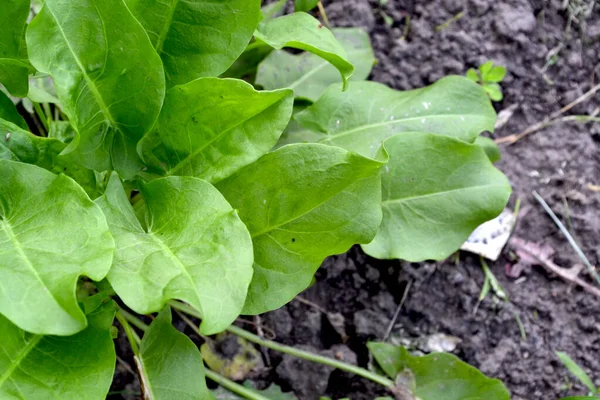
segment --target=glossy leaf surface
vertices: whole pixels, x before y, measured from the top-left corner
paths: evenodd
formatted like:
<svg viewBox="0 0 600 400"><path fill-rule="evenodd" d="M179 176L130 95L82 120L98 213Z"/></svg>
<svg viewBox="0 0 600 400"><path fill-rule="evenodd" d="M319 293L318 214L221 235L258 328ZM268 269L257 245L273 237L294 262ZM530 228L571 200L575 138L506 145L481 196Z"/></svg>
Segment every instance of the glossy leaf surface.
<svg viewBox="0 0 600 400"><path fill-rule="evenodd" d="M449 256L461 246L476 227L500 214L507 202L512 190L506 177L492 165L484 151L479 147L442 135L414 132L400 134L384 142L385 149L390 155L388 163L382 171L382 192L383 222L373 242L362 246L366 253L379 259L391 259L396 258L410 261L441 260Z"/></svg>
<svg viewBox="0 0 600 400"><path fill-rule="evenodd" d="M69 150L76 149L86 166L99 171L115 169L125 177L131 177L143 167L135 149L137 142L150 130L157 118L164 98L165 83L162 63L143 28L121 0L80 0L76 4L68 0L46 0L41 11L31 23L27 31L27 41L31 62L39 71L48 73L54 78L57 94L69 119L78 133L78 137L71 144Z"/></svg>
<svg viewBox="0 0 600 400"><path fill-rule="evenodd" d="M394 379L405 370L409 370L415 378L416 388L416 396L423 400L510 400L510 395L505 386L498 380L489 378L475 368L459 360L456 356L445 353L436 353L420 357L412 356L405 348L384 343L369 342L367 346L375 359L387 375Z"/></svg>
<svg viewBox="0 0 600 400"><path fill-rule="evenodd" d="M65 337L33 335L21 330L0 314L0 391L0 397L4 400L45 400L50 399L73 400L105 400L113 378L116 361L115 349L110 331L114 315L114 306L112 302L102 306L87 316L89 324L87 328L76 335Z"/></svg>
<svg viewBox="0 0 600 400"><path fill-rule="evenodd" d="M251 233L254 247L254 275L243 312L247 314L257 314L278 308L289 301L309 285L315 272L325 257L346 251L355 243L370 242L381 220L379 168L381 164L338 148L320 145L290 145L268 154L216 186L237 210Z"/></svg>
<svg viewBox="0 0 600 400"><path fill-rule="evenodd" d="M22 329L38 334L71 335L86 328L86 319L79 307L75 295L75 287L79 276L84 275L98 281L105 277L111 265L114 249L114 243L102 212L88 197L80 186L64 175L57 176L39 167L14 161L0 160L0 313Z"/></svg>
<svg viewBox="0 0 600 400"><path fill-rule="evenodd" d="M396 91L376 82L354 82L347 91L342 93L336 86L328 88L317 102L294 118L305 128L323 134L318 142L344 148L369 157L377 153L382 142L398 133L414 131L429 132L451 136L472 143L481 131L493 131L496 118L495 112L482 88L478 85L462 77L451 76L444 78L425 88L406 91Z"/></svg>
<svg viewBox="0 0 600 400"><path fill-rule="evenodd" d="M290 90L264 91L256 91L252 86L241 80L210 78L201 78L190 83L172 88L168 93L160 117L157 131L144 138L140 146L144 160L152 166L152 170L162 175L195 176L211 182L216 182L229 176L240 168L251 163L273 148L290 118L293 105L293 94Z"/></svg>
<svg viewBox="0 0 600 400"><path fill-rule="evenodd" d="M144 226L139 222L118 178L114 173L108 185L105 195L97 200L106 216L117 247L113 266L108 275L109 282L124 302L137 313L146 314L158 311L164 308L169 299L177 299L185 301L201 312L203 319L201 329L204 334L212 334L224 330L240 313L252 275L252 244L248 232L236 213L216 189L205 181L191 177L171 177L158 179L142 186L141 191L147 206L146 219Z"/></svg>
<svg viewBox="0 0 600 400"><path fill-rule="evenodd" d="M27 0L4 0L2 4L2 11L0 15L0 84L3 84L12 95L18 97L26 97L28 90L28 82L29 64L27 60L27 52L24 39L25 24L29 13L31 3Z"/></svg>
<svg viewBox="0 0 600 400"><path fill-rule="evenodd" d="M340 73L342 78L344 89L347 85L347 82L354 72L354 66L349 62L345 51L341 44L338 42L332 32L321 24L318 20L306 13L300 12L262 22L255 33L255 38L278 50L287 47L308 51L322 58L332 64Z"/></svg>
<svg viewBox="0 0 600 400"><path fill-rule="evenodd" d="M200 352L194 343L185 335L172 326L171 309L167 308L158 315L145 333L140 348L140 354L137 360L143 375L144 394L153 400L184 400L211 399L211 395L206 385L204 374L204 366Z"/></svg>
<svg viewBox="0 0 600 400"><path fill-rule="evenodd" d="M315 102L330 85L339 81L339 73L332 64L314 54L308 52L296 55L283 50L272 52L259 66L255 83L267 89L289 88L294 90L296 97ZM365 80L369 75L375 62L375 58L368 34L359 28L337 28L332 31L339 42L345 50L348 61L354 65L355 71L350 79L358 81Z"/></svg>
<svg viewBox="0 0 600 400"><path fill-rule="evenodd" d="M227 70L248 44L260 19L260 0L188 0L184 1L176 0L163 1L155 0L126 0L127 4L146 30L154 47L163 60L168 87L186 83L200 77L219 75Z"/></svg>

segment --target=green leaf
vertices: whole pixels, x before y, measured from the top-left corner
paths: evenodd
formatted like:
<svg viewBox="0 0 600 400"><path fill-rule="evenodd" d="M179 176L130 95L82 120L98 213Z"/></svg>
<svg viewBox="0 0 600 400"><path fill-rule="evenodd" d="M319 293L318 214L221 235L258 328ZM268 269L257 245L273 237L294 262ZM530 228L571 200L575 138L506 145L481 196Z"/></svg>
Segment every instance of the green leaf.
<svg viewBox="0 0 600 400"><path fill-rule="evenodd" d="M23 97L27 96L28 88L28 81L29 65L27 60L25 43L23 37L25 29L25 25L30 9L30 2L27 0L4 0L2 7L2 13L0 13L0 55L0 83L3 84L12 95L18 97Z"/></svg>
<svg viewBox="0 0 600 400"><path fill-rule="evenodd" d="M496 83L486 83L483 87L484 89L488 94L491 100L494 101L499 102L497 101L502 101L503 97L502 91L500 85Z"/></svg>
<svg viewBox="0 0 600 400"><path fill-rule="evenodd" d="M13 123L23 129L28 129L27 124L23 118L18 112L15 106L9 97L0 90L0 119Z"/></svg>
<svg viewBox="0 0 600 400"><path fill-rule="evenodd" d="M295 11L298 12L306 12L311 10L315 8L319 2L319 0L296 0L294 1Z"/></svg>
<svg viewBox="0 0 600 400"><path fill-rule="evenodd" d="M20 399L35 400L57 399L66 400L104 400L110 388L116 363L116 354L110 331L115 309L114 302L109 302L98 308L88 316L88 327L76 335L65 337L33 335L21 330L1 315L0 318L0 396L4 400L16 400Z"/></svg>
<svg viewBox="0 0 600 400"><path fill-rule="evenodd" d="M296 144L286 146L266 155L216 186L237 210L251 233L254 246L254 274L243 314L257 314L275 309L283 305L309 286L315 272L326 256L346 252L353 244L369 242L380 224L381 215L379 170L381 163L367 159L339 148L313 144Z"/></svg>
<svg viewBox="0 0 600 400"><path fill-rule="evenodd" d="M506 75L507 71L505 67L501 66L494 66L488 73L485 77L486 82L499 82L503 81L503 80Z"/></svg>
<svg viewBox="0 0 600 400"><path fill-rule="evenodd" d="M55 173L62 173L74 179L91 197L95 198L101 193L97 193L96 176L94 171L82 167L72 153L61 155L67 146L62 139L69 137L70 123L63 121L53 121L48 138L39 137L8 122L0 119L0 155L0 159L7 159L36 165Z"/></svg>
<svg viewBox="0 0 600 400"><path fill-rule="evenodd" d="M241 312L252 275L252 244L248 232L236 213L218 191L207 182L194 177L174 177L162 178L140 186L147 208L146 230L137 219L119 179L114 173L109 182L105 195L96 200L105 213L117 246L113 266L107 277L115 291L128 306L139 314L147 314L161 310L170 299L179 299L185 301L201 312L203 319L201 330L205 335L223 331Z"/></svg>
<svg viewBox="0 0 600 400"><path fill-rule="evenodd" d="M510 396L508 391L501 381L487 377L475 368L459 360L456 356L445 353L436 353L421 357L413 357L405 348L384 343L369 342L367 346L375 359L387 375L394 379L405 370L410 370L416 381L416 396L423 400L509 400Z"/></svg>
<svg viewBox="0 0 600 400"><path fill-rule="evenodd" d="M145 333L140 348L140 354L136 361L143 375L142 382L145 395L154 400L170 400L174 399L183 400L208 399L212 398L205 381L203 361L199 351L195 344L185 335L173 327L171 323L172 319L170 308L166 308L156 318Z"/></svg>
<svg viewBox="0 0 600 400"><path fill-rule="evenodd" d="M136 144L153 126L158 115L163 101L165 84L162 64L146 33L121 0L80 0L75 8L69 0L46 0L41 11L31 23L27 31L27 40L31 61L38 70L50 74L54 79L57 93L71 122L78 133L78 137L70 145L68 151L76 150L86 167L100 171L114 169L127 178L132 177L142 166L135 148Z"/></svg>
<svg viewBox="0 0 600 400"><path fill-rule="evenodd" d="M483 148L491 162L495 163L501 160L501 153L499 148L497 144L490 138L483 136L478 136L474 143L475 144Z"/></svg>
<svg viewBox="0 0 600 400"><path fill-rule="evenodd" d="M383 222L374 240L363 248L366 253L380 259L403 259L408 261L443 260L457 250L480 224L497 216L504 208L512 190L505 176L492 165L484 151L479 147L442 135L414 132L400 134L386 141L384 146L390 156L389 161L382 172Z"/></svg>
<svg viewBox="0 0 600 400"><path fill-rule="evenodd" d="M187 83L199 77L216 76L226 71L247 46L261 17L260 8L260 0L189 0L185 1L175 0L164 1L156 0L126 0L129 7L147 31L153 45L163 60L167 83L167 87Z"/></svg>
<svg viewBox="0 0 600 400"><path fill-rule="evenodd" d="M480 66L479 69L481 76L484 82L485 82L488 74L489 74L493 67L493 61L490 60Z"/></svg>
<svg viewBox="0 0 600 400"><path fill-rule="evenodd" d="M493 131L496 118L495 112L482 88L463 77L452 76L444 78L425 88L408 91L397 91L375 82L354 82L347 92L342 93L335 86L328 88L317 102L299 114L294 118L305 128L321 133L320 143L341 147L372 158L378 151L384 140L401 132L431 132L454 137L472 143L482 131Z"/></svg>
<svg viewBox="0 0 600 400"><path fill-rule="evenodd" d="M467 71L466 75L467 79L471 80L472 82L479 83L480 79L478 72L475 69L471 68Z"/></svg>
<svg viewBox="0 0 600 400"><path fill-rule="evenodd" d="M598 391L588 374L570 357L566 353L562 352L556 352L556 354L565 367L582 383L589 389L591 393Z"/></svg>
<svg viewBox="0 0 600 400"><path fill-rule="evenodd" d="M351 77L354 71L354 66L348 61L345 50L342 46L336 39L332 32L321 24L318 20L308 14L300 12L265 21L261 23L255 33L255 38L278 50L287 47L308 51L324 59L333 65L340 73L342 78L344 91L347 86L348 79Z"/></svg>
<svg viewBox="0 0 600 400"><path fill-rule="evenodd" d="M294 90L297 97L315 102L329 86L339 80L339 73L334 66L322 58L310 53L295 55L285 51L273 51L259 66L255 83L267 89L289 88ZM355 71L350 80L360 81L367 79L375 62L375 58L368 34L359 28L338 28L331 30L346 52L348 61L355 65Z"/></svg>
<svg viewBox="0 0 600 400"><path fill-rule="evenodd" d="M140 145L142 157L154 172L165 175L195 176L214 183L227 177L242 167L253 162L274 147L290 118L293 105L293 92L289 90L265 91L258 92L249 84L240 80L211 78L201 78L185 85L175 87L168 91L160 117L157 131L147 136Z"/></svg>
<svg viewBox="0 0 600 400"><path fill-rule="evenodd" d="M64 175L57 176L36 166L0 159L0 255L0 280L3 285L0 295L0 312L22 329L38 334L69 335L79 332L86 327L86 320L76 301L75 288L79 276L84 275L96 281L103 279L110 268L114 250L114 243L102 212L88 197L79 185Z"/></svg>

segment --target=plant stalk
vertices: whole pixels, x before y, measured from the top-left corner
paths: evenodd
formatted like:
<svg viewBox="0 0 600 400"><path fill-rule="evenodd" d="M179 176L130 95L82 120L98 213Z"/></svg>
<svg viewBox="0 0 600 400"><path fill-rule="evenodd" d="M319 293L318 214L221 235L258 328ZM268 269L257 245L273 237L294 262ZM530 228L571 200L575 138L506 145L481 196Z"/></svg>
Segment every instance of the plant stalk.
<svg viewBox="0 0 600 400"><path fill-rule="evenodd" d="M329 20L324 7L321 0L317 3L318 9L320 14L323 19L325 26L329 29L331 29L330 21Z"/></svg>
<svg viewBox="0 0 600 400"><path fill-rule="evenodd" d="M243 329L231 324L226 330L231 333L262 346L306 360L326 365L345 371L349 372L370 380L392 390L395 386L393 381L385 377L360 367L327 357L301 350L262 338ZM171 301L169 304L174 308L196 318L202 318L199 312L193 308L180 302Z"/></svg>
<svg viewBox="0 0 600 400"><path fill-rule="evenodd" d="M136 357L140 356L139 355L139 347L140 339L131 326L128 320L123 313L123 310L119 309L116 314L117 319L123 328L125 332L133 352Z"/></svg>
<svg viewBox="0 0 600 400"><path fill-rule="evenodd" d="M266 397L261 395L250 389L238 384L211 370L207 368L205 371L206 377L217 383L222 386L228 390L245 398L249 400L271 400Z"/></svg>

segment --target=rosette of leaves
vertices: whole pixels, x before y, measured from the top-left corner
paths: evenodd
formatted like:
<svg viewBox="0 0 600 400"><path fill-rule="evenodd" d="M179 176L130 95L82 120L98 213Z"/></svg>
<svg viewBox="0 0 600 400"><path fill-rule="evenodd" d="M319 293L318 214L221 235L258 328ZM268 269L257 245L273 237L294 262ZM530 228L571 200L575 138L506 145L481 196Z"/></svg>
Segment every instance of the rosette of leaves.
<svg viewBox="0 0 600 400"><path fill-rule="evenodd" d="M379 84L364 82L374 61L366 35L356 30L329 30L307 13L262 18L259 0L160 2L152 0L47 0L35 6L29 23L30 3L24 0L10 0L3 7L0 41L0 82L12 98L0 92L0 317L3 355L0 359L0 398L105 399L117 361L111 335L116 298L130 310L145 315L161 312L171 300L185 301L202 315L200 334L209 335L224 331L240 314L256 314L279 308L309 286L323 259L360 243L369 254L382 258L442 258L457 248L475 226L501 212L511 189L476 142L479 133L493 128L495 115L482 88L457 76L416 91L398 92ZM204 365L196 345L173 327L168 309L156 316L135 354L146 395L155 399L212 398L204 382ZM260 82L218 77L246 55L251 46L263 48ZM285 47L305 51L298 69ZM271 77L277 57L287 60L280 77ZM54 89L41 96L39 84L28 84L33 76ZM303 111L294 106L295 97L314 103ZM24 118L20 102L35 113Z"/></svg>

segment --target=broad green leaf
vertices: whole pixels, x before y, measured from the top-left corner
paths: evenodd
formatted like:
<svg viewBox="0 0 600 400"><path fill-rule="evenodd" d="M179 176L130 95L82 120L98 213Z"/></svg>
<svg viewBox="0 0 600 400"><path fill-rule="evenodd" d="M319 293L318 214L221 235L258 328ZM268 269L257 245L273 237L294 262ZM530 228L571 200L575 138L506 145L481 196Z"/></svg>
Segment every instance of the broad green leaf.
<svg viewBox="0 0 600 400"><path fill-rule="evenodd" d="M226 71L247 46L261 18L260 7L260 0L188 0L184 1L176 0L163 1L157 0L126 0L127 4L146 30L154 47L163 60L168 87L186 83L200 77L209 76L217 76Z"/></svg>
<svg viewBox="0 0 600 400"><path fill-rule="evenodd" d="M29 65L26 59L26 49L23 37L25 29L25 25L30 9L30 2L27 0L4 0L2 4L2 11L0 15L0 81L13 96L19 97L23 97L27 96L28 88L28 81Z"/></svg>
<svg viewBox="0 0 600 400"><path fill-rule="evenodd" d="M164 175L194 176L214 183L227 177L242 167L255 161L273 147L290 119L293 105L293 92L289 90L265 91L260 92L244 81L232 79L201 78L185 85L177 86L168 91L156 131L144 138L140 146L143 159L152 167L151 171Z"/></svg>
<svg viewBox="0 0 600 400"><path fill-rule="evenodd" d="M80 165L73 153L61 155L67 145L61 140L61 130L70 128L70 123L62 121L54 121L51 126L50 137L46 138L40 137L22 129L11 123L0 119L0 159L7 159L36 165L55 173L62 173L72 178L94 199L98 196L96 181L96 173ZM64 136L68 137L68 133L62 132Z"/></svg>
<svg viewBox="0 0 600 400"><path fill-rule="evenodd" d="M497 144L491 139L487 137L483 136L478 136L474 143L475 144L483 148L491 162L495 163L501 160L501 153L499 148Z"/></svg>
<svg viewBox="0 0 600 400"><path fill-rule="evenodd" d="M84 275L96 281L103 279L110 268L114 251L114 243L102 212L88 197L79 185L64 175L57 176L37 166L6 160L0 160L0 313L24 330L38 334L69 335L79 332L86 327L86 320L76 301L75 288L79 276Z"/></svg>
<svg viewBox="0 0 600 400"><path fill-rule="evenodd" d="M311 10L315 8L319 2L319 0L295 0L294 3L295 7L295 11L302 11L306 12Z"/></svg>
<svg viewBox="0 0 600 400"><path fill-rule="evenodd" d="M205 335L223 331L241 312L252 275L252 244L248 232L236 213L219 192L207 182L194 177L174 177L162 178L140 186L147 207L145 227L136 219L134 211L117 176L113 173L104 196L96 200L105 213L117 246L113 266L107 277L115 291L128 306L140 314L147 314L161 310L170 299L184 300L202 313L203 319L201 330Z"/></svg>
<svg viewBox="0 0 600 400"><path fill-rule="evenodd" d="M23 118L18 112L15 106L9 97L0 90L0 119L13 123L17 125L23 129L28 129L27 124Z"/></svg>
<svg viewBox="0 0 600 400"><path fill-rule="evenodd" d="M478 146L466 143L453 138L441 135L414 132L400 134L386 141L384 145L390 156L388 163L382 171L382 189L383 221L375 239L371 243L362 246L366 253L380 259L403 259L408 261L441 260L449 256L461 246L476 227L500 214L507 202L511 192L510 184L504 175L492 165L484 151Z"/></svg>
<svg viewBox="0 0 600 400"><path fill-rule="evenodd" d="M346 53L343 47L336 39L332 32L321 24L318 20L306 13L300 12L265 21L261 23L255 33L255 38L278 50L287 47L308 51L322 58L330 63L338 70L341 75L344 90L347 86L348 79L352 76L355 67L348 61Z"/></svg>
<svg viewBox="0 0 600 400"><path fill-rule="evenodd" d="M565 367L582 383L589 389L591 393L598 391L588 374L569 356L563 352L556 352L556 354Z"/></svg>
<svg viewBox="0 0 600 400"><path fill-rule="evenodd" d="M39 76L30 77L29 82L29 94L22 101L24 107L31 115L35 112L33 103L42 103L55 104L58 108L63 109L59 99L56 96L56 91L51 77L47 75L37 75Z"/></svg>
<svg viewBox="0 0 600 400"><path fill-rule="evenodd" d="M114 315L115 306L112 301L99 307L88 315L88 327L78 334L66 337L35 335L25 332L0 315L0 391L0 397L4 400L45 400L49 399L72 400L105 400L110 387L116 363L116 354L110 331Z"/></svg>
<svg viewBox="0 0 600 400"><path fill-rule="evenodd" d="M327 89L317 102L295 117L298 122L307 129L321 133L320 143L336 146L370 157L377 153L382 142L398 133L414 131L429 132L451 136L472 143L482 131L493 131L496 118L495 112L483 89L478 85L462 77L452 76L444 78L425 88L407 91L396 91L376 82L356 82L344 93L334 86Z"/></svg>
<svg viewBox="0 0 600 400"><path fill-rule="evenodd" d="M314 144L296 144L283 147L264 156L226 180L220 182L217 187L237 210L250 231L254 247L254 274L243 313L248 314L258 314L275 309L283 305L309 286L316 271L326 256L346 252L353 244L369 242L380 224L381 215L379 170L381 163L367 159L339 148Z"/></svg>
<svg viewBox="0 0 600 400"><path fill-rule="evenodd" d="M475 368L459 360L456 356L445 353L436 353L421 357L412 356L405 348L384 343L369 342L367 346L375 359L387 375L394 379L405 370L410 370L416 381L416 396L423 400L510 400L510 394L501 381L489 378Z"/></svg>
<svg viewBox="0 0 600 400"><path fill-rule="evenodd" d="M128 179L143 167L135 149L136 144L153 126L157 118L163 101L165 88L163 66L146 33L121 0L79 0L76 7L70 0L46 0L41 11L32 21L27 31L27 41L31 62L41 72L48 73L53 77L57 93L71 122L78 133L78 137L71 143L67 151L76 150L86 167L100 171L115 169Z"/></svg>
<svg viewBox="0 0 600 400"><path fill-rule="evenodd" d="M332 84L339 80L339 73L331 63L309 52L298 55L294 55L285 51L281 50L272 52L259 66L255 83L267 89L289 88L294 90L296 97L306 99L314 102ZM375 58L368 34L359 28L338 28L331 30L346 52L348 61L354 65L355 71L350 80L361 81L367 79L375 62Z"/></svg>
<svg viewBox="0 0 600 400"><path fill-rule="evenodd" d="M153 400L181 400L212 399L211 395L206 385L203 362L199 351L195 344L185 335L173 327L170 308L166 308L156 318L145 333L140 348L140 353L136 361L143 375L141 380L146 396Z"/></svg>

